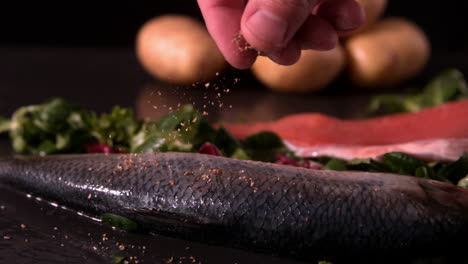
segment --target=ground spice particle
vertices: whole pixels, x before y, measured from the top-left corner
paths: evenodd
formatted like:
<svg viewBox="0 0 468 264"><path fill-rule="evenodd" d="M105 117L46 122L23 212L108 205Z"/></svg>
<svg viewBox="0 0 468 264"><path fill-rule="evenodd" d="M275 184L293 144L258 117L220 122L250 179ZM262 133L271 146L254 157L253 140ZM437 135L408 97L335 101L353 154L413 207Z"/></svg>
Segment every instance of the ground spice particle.
<svg viewBox="0 0 468 264"><path fill-rule="evenodd" d="M123 245L119 245L119 247L118 247L120 251L124 251L125 250L125 246Z"/></svg>
<svg viewBox="0 0 468 264"><path fill-rule="evenodd" d="M20 226L23 230L24 229L27 227L25 224L21 224Z"/></svg>
<svg viewBox="0 0 468 264"><path fill-rule="evenodd" d="M174 180L170 180L169 182L172 186L173 184L174 186L175 182Z"/></svg>
<svg viewBox="0 0 468 264"><path fill-rule="evenodd" d="M211 169L211 173L214 175L221 175L222 174L222 170L220 169Z"/></svg>
<svg viewBox="0 0 468 264"><path fill-rule="evenodd" d="M0 205L0 210L5 210L7 208L3 205Z"/></svg>
<svg viewBox="0 0 468 264"><path fill-rule="evenodd" d="M10 240L13 238L10 236L3 236L3 239L6 240Z"/></svg>

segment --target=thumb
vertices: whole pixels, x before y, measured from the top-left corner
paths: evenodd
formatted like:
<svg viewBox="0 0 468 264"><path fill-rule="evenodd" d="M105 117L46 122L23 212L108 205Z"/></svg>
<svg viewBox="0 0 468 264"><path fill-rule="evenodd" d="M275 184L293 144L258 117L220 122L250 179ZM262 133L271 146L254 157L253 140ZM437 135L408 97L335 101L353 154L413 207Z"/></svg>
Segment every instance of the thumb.
<svg viewBox="0 0 468 264"><path fill-rule="evenodd" d="M248 43L255 48L260 51L269 53L283 49L287 46L288 42L292 39L301 26L311 14L313 7L321 0L249 0L241 20L241 31L243 36Z"/></svg>

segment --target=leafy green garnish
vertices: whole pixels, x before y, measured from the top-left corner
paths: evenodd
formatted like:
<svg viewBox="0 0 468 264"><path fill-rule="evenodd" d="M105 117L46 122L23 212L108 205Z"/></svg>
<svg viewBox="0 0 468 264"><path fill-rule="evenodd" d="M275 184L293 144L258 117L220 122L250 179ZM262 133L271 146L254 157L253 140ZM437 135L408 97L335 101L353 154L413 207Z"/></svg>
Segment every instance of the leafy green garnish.
<svg viewBox="0 0 468 264"><path fill-rule="evenodd" d="M438 170L437 175L439 178L444 178L454 183L458 183L460 180L468 175L468 153L467 155L466 153L462 156L456 161L452 163L448 164L444 166L440 169Z"/></svg>
<svg viewBox="0 0 468 264"><path fill-rule="evenodd" d="M237 139L232 136L230 132L229 132L223 127L221 127L216 131L215 136L213 142L216 146L218 146L225 156L232 156L235 152L240 150L240 143Z"/></svg>
<svg viewBox="0 0 468 264"><path fill-rule="evenodd" d="M126 258L127 257L114 254L109 255L112 257L113 261L115 264L119 264L123 263L124 260L126 260Z"/></svg>
<svg viewBox="0 0 468 264"><path fill-rule="evenodd" d="M106 214L101 215L101 220L106 223L110 224L112 226L122 230L129 231L134 231L138 230L138 226L137 223L127 218L113 214L108 213L104 213Z"/></svg>
<svg viewBox="0 0 468 264"><path fill-rule="evenodd" d="M442 73L429 82L426 86L420 93L400 94L393 94L381 95L374 97L369 106L368 110L369 114L389 114L403 112L416 112L428 107L436 106L448 102L468 98L468 91L467 84L461 72L455 69L451 69Z"/></svg>
<svg viewBox="0 0 468 264"><path fill-rule="evenodd" d="M244 160L251 160L251 159L247 153L240 147L238 147L230 157L235 159Z"/></svg>
<svg viewBox="0 0 468 264"><path fill-rule="evenodd" d="M128 152L130 149L131 138L141 129L142 122L137 120L136 119L132 110L127 108L122 108L118 106L115 106L110 114L102 114L98 119L95 115L92 119L91 135L99 142L114 148L124 150Z"/></svg>
<svg viewBox="0 0 468 264"><path fill-rule="evenodd" d="M465 154L456 161L449 163L427 163L411 155L399 152L391 152L383 155L383 161L378 161L371 159L357 159L349 161L344 164L345 168L349 170L359 171L378 172L392 173L413 176L423 178L432 179L448 183L457 184L466 184L468 187L468 179L464 178L468 176L468 154ZM343 168L341 164L335 165L338 161L336 159L332 159L326 163L326 169L339 170Z"/></svg>
<svg viewBox="0 0 468 264"><path fill-rule="evenodd" d="M6 132L10 130L11 128L11 121L5 118L0 116L0 133Z"/></svg>
<svg viewBox="0 0 468 264"><path fill-rule="evenodd" d="M254 160L269 162L275 161L278 153L285 153L287 150L284 145L281 139L275 133L264 131L252 135L246 138L242 143L242 144L248 155L250 157Z"/></svg>
<svg viewBox="0 0 468 264"><path fill-rule="evenodd" d="M144 124L142 128L134 137L131 144L131 152L140 153L145 153L171 151L188 152L197 150L203 143L214 140L216 133L215 129L209 125L202 115L195 110L192 105L185 105L178 111L165 115L157 122L148 122Z"/></svg>
<svg viewBox="0 0 468 264"><path fill-rule="evenodd" d="M460 187L467 188L468 188L468 175L467 175L459 181L457 185Z"/></svg>
<svg viewBox="0 0 468 264"><path fill-rule="evenodd" d="M388 166L384 164L373 159L368 158L370 159L354 159L348 162L346 165L349 170L361 171L374 172L391 172L391 169L387 167Z"/></svg>
<svg viewBox="0 0 468 264"><path fill-rule="evenodd" d="M338 159L332 159L328 161L322 169L325 170L329 170L342 171L347 170L347 167L345 161Z"/></svg>
<svg viewBox="0 0 468 264"><path fill-rule="evenodd" d="M384 159L384 164L393 172L398 174L411 175L415 175L417 169L421 167L425 167L426 163L410 155L404 153L398 152L392 152L383 155Z"/></svg>
<svg viewBox="0 0 468 264"><path fill-rule="evenodd" d="M68 103L62 99L55 98L48 101L44 104L40 105L33 105L20 108L13 115L9 125L10 133L14 150L20 153L42 154L63 153L80 153L84 151L84 145L92 139L88 132L91 126L91 115L81 107L75 104Z"/></svg>
<svg viewBox="0 0 468 264"><path fill-rule="evenodd" d="M184 152L197 152L204 143L211 143L222 155L236 159L253 160L301 166L305 160L296 156L286 148L279 136L274 133L266 131L252 135L241 141L232 136L224 127L213 128L203 116L190 105L183 106L179 110L166 115L156 122L137 120L132 110L127 108L115 107L110 113L98 115L77 105L58 98L54 98L42 104L21 107L12 116L11 121L0 117L0 132L9 131L14 150L19 153L40 154L71 153L84 153L86 144L97 143L122 151L136 153L146 153L171 151ZM348 161L327 157L311 159L324 165L324 170L348 170L402 174L457 184L461 186L468 186L468 153L451 163L427 163L405 153L394 152L383 155L382 161L370 159L357 159ZM467 88L460 73L456 71L449 71L435 79L427 86L425 95L419 95L420 100L426 106L438 104L447 99L456 99L467 94ZM103 220L128 228L126 224L119 224L118 216L104 216Z"/></svg>

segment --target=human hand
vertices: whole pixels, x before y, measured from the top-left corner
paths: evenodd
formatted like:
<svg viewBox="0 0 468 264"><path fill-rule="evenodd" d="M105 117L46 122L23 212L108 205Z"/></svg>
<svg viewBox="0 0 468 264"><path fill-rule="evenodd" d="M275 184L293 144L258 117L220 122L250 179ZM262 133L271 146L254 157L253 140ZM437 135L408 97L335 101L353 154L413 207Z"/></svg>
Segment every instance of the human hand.
<svg viewBox="0 0 468 264"><path fill-rule="evenodd" d="M259 52L280 64L287 65L294 64L298 60L303 49L327 50L334 48L338 41L338 36L356 29L364 22L365 16L361 6L354 0L222 0L197 0L206 23L208 30L226 59L233 66L240 69L250 68ZM243 46L238 45L240 41L244 42Z"/></svg>

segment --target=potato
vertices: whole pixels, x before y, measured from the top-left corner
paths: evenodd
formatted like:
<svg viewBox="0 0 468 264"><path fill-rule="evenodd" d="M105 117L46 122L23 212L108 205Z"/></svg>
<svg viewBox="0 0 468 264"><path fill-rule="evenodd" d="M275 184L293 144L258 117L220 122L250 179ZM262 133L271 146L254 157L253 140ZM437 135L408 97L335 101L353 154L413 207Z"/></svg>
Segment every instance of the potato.
<svg viewBox="0 0 468 264"><path fill-rule="evenodd" d="M222 71L227 63L203 25L194 19L189 17L177 15L166 15L149 20L140 30L137 36L136 45L137 56L145 69L153 76L169 82L180 84L189 84L210 79L215 76L216 72Z"/></svg>
<svg viewBox="0 0 468 264"><path fill-rule="evenodd" d="M278 65L266 57L258 57L256 61L252 66L252 70L257 79L265 85L273 90L283 92L303 93L317 91L325 87L334 80L334 79L342 70L345 64L345 55L341 46L337 46L336 48L329 51L323 51L307 50L303 51L300 59L296 64L289 66Z"/></svg>
<svg viewBox="0 0 468 264"><path fill-rule="evenodd" d="M427 62L430 55L430 44L425 34L417 25L403 18L386 18L375 24L368 30L352 37L345 42L345 48L348 58L348 66L350 79L356 85L362 87L369 87L390 86L399 83L412 77L419 73L423 68Z"/></svg>
<svg viewBox="0 0 468 264"><path fill-rule="evenodd" d="M356 0L363 8L365 12L366 16L366 19L363 25L358 29L352 32L351 35L353 34L357 34L367 29L379 19L384 12L387 5L387 0Z"/></svg>

